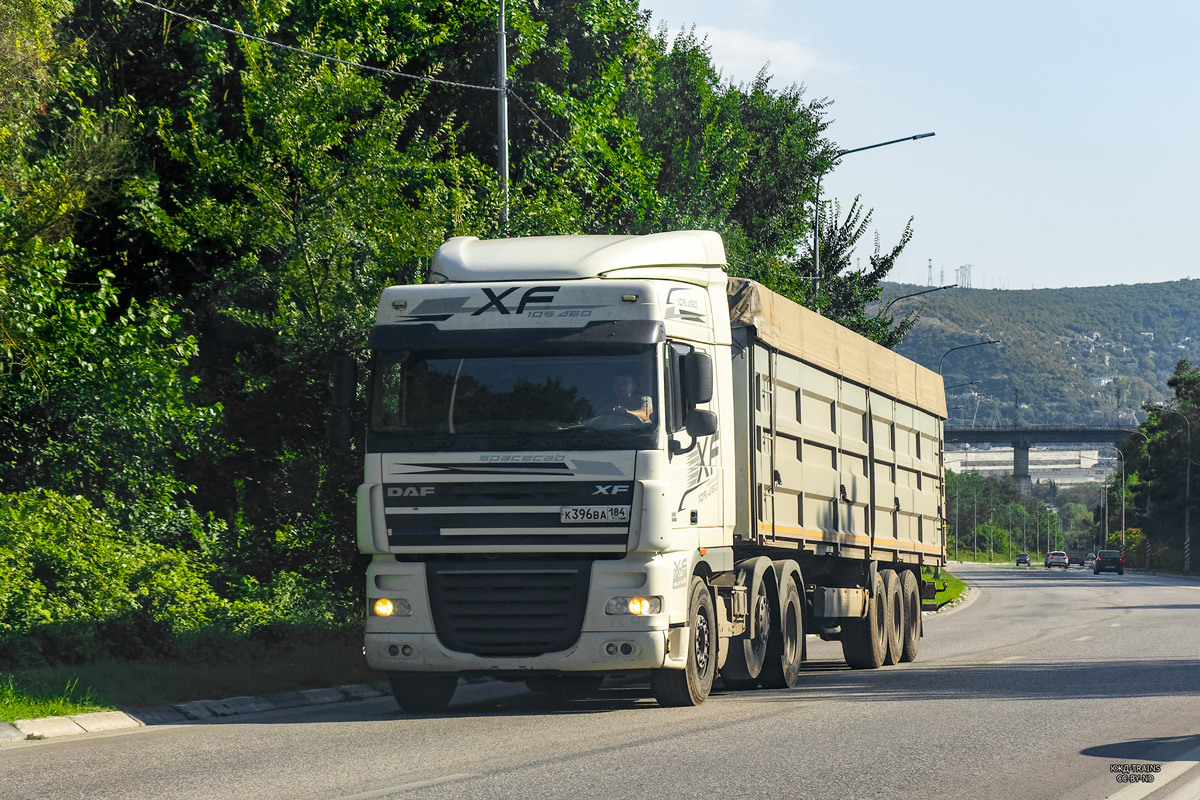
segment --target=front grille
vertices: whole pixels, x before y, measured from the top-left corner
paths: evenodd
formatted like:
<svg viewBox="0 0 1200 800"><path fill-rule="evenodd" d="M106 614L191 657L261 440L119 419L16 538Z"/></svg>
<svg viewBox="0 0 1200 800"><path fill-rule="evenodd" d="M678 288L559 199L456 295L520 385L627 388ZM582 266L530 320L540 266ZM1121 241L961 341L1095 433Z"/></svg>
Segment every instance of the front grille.
<svg viewBox="0 0 1200 800"><path fill-rule="evenodd" d="M453 650L483 656L527 657L568 649L579 640L590 580L590 561L563 562L538 560L496 563L435 562L427 564L427 578L437 635L442 644Z"/></svg>

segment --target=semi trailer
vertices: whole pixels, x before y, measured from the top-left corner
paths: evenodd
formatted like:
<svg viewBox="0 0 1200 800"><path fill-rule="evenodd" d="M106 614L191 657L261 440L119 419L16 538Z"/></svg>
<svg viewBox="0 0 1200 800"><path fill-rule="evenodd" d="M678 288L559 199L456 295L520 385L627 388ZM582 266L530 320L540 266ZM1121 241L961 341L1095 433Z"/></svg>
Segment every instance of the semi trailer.
<svg viewBox="0 0 1200 800"><path fill-rule="evenodd" d="M446 708L462 676L525 681L533 690L586 696L611 674L644 673L659 704L700 705L718 679L726 690L792 687L800 677L807 633L838 642L850 667L873 668L917 658L922 633L921 604L933 588L922 569L944 566L943 425L947 410L940 376L755 283L728 275L722 239L713 231L677 231L637 236L556 236L503 239L451 238L436 251L424 283L384 288L369 336L364 480L357 490L357 547L369 556L364 654L370 667L387 673L398 705L414 712ZM347 357L336 372L335 392L344 417L358 374Z"/></svg>

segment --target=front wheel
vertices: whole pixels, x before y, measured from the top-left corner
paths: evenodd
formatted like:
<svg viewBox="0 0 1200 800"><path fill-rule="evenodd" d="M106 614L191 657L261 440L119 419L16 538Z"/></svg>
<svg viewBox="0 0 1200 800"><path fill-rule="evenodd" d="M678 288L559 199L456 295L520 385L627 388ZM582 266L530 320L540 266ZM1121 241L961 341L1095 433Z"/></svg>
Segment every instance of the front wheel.
<svg viewBox="0 0 1200 800"><path fill-rule="evenodd" d="M411 712L422 713L444 711L449 705L457 687L458 675L452 674L389 673L389 680L394 698L401 709Z"/></svg>
<svg viewBox="0 0 1200 800"><path fill-rule="evenodd" d="M693 577L689 593L689 630L686 667L681 670L664 668L653 671L651 677L651 688L658 702L664 706L698 706L709 696L717 669L717 626L713 599L705 582L699 576Z"/></svg>

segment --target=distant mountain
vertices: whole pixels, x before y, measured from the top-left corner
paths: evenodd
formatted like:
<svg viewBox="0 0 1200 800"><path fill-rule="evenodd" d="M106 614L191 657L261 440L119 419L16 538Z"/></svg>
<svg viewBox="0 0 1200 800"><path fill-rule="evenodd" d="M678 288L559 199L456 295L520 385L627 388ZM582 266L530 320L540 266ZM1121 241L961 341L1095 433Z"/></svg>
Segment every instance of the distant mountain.
<svg viewBox="0 0 1200 800"><path fill-rule="evenodd" d="M906 284L885 284L885 298L897 298L892 311L921 307L921 318L896 351L936 371L942 366L952 425L985 426L1005 424L1068 424L1131 425L1143 418L1142 403L1171 396L1165 381L1181 358L1200 365L1200 279L1165 283L1040 290L1008 290L953 288L904 299L929 287ZM950 350L957 346L997 338L1002 344Z"/></svg>

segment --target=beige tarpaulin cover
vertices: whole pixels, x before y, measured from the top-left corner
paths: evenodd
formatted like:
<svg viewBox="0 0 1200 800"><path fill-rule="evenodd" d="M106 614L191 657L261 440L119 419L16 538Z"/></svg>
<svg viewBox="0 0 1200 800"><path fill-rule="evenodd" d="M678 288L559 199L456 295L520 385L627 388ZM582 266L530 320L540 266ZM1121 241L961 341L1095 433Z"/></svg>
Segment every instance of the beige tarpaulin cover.
<svg viewBox="0 0 1200 800"><path fill-rule="evenodd" d="M731 277L728 284L731 326L736 327L753 327L761 340L772 347L887 396L921 409L944 420L947 416L944 388L941 376L910 360L747 279Z"/></svg>

